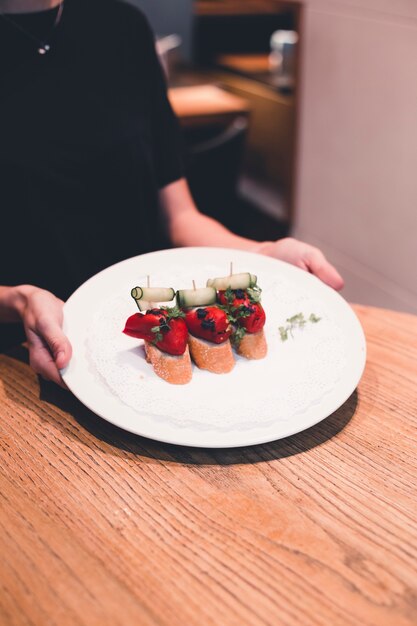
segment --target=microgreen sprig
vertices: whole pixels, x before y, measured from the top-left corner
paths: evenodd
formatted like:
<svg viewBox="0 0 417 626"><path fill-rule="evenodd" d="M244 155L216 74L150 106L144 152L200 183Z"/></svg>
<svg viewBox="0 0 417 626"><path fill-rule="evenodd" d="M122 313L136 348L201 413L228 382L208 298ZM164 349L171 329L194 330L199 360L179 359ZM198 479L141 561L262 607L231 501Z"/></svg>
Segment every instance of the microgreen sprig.
<svg viewBox="0 0 417 626"><path fill-rule="evenodd" d="M289 336L294 337L293 332L296 328L304 328L308 322L313 323L319 322L322 319L313 313L306 319L303 313L299 313L286 319L287 324L285 326L281 326L278 328L282 342L287 341Z"/></svg>

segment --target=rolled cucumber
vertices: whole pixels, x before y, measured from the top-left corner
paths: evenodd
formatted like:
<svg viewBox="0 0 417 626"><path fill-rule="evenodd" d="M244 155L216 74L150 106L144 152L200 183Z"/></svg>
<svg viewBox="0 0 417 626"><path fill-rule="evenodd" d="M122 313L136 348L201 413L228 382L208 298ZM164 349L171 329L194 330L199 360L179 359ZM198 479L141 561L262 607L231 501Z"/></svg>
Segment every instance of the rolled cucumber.
<svg viewBox="0 0 417 626"><path fill-rule="evenodd" d="M207 287L203 288L180 290L177 293L177 303L180 308L184 308L210 305L216 303L216 290L212 287Z"/></svg>
<svg viewBox="0 0 417 626"><path fill-rule="evenodd" d="M250 287L254 287L257 282L257 276L249 273L238 273L223 277L219 277L207 280L207 287L212 287L217 290L225 290L229 288L234 289L246 289Z"/></svg>
<svg viewBox="0 0 417 626"><path fill-rule="evenodd" d="M137 305L139 309L141 312L145 312L150 309L152 309L154 305L153 306L151 302L144 300L136 300Z"/></svg>
<svg viewBox="0 0 417 626"><path fill-rule="evenodd" d="M132 297L136 300L140 309L143 310L139 303L141 301L145 301L149 304L151 302L165 302L173 300L175 296L175 292L173 288L141 287L137 287L132 288L131 293Z"/></svg>

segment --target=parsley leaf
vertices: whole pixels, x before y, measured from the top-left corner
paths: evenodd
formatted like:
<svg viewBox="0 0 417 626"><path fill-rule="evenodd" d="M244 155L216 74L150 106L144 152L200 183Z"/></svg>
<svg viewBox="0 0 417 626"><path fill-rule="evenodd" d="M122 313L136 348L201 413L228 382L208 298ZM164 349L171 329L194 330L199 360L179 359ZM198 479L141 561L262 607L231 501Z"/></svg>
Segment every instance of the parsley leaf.
<svg viewBox="0 0 417 626"><path fill-rule="evenodd" d="M246 329L243 327L237 326L232 334L230 338L231 343L235 346L237 347L239 345L246 333Z"/></svg>

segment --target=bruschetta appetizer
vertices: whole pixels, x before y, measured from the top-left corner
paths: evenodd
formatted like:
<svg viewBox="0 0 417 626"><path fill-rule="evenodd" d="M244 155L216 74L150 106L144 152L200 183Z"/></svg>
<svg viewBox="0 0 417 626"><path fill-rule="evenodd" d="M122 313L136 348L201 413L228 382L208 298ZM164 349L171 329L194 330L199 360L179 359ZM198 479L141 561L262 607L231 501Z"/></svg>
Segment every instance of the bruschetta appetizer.
<svg viewBox="0 0 417 626"><path fill-rule="evenodd" d="M143 339L145 344L146 359L152 365L155 372L159 377L172 384L186 384L192 379L192 369L188 345L188 332L183 313L178 307L152 307L145 311L145 307L158 300L168 300L167 296L174 297L174 290L163 290L156 288L143 288L137 287L132 290L132 296L136 301L141 312L136 313L128 318L123 332L132 337Z"/></svg>
<svg viewBox="0 0 417 626"><path fill-rule="evenodd" d="M218 290L218 300L226 309L230 319L233 323L234 329L231 340L236 352L247 359L263 359L267 353L267 345L264 330L266 317L265 312L260 302L260 289L257 285L257 277L249 273L242 273L208 280L207 284Z"/></svg>
<svg viewBox="0 0 417 626"><path fill-rule="evenodd" d="M177 294L177 301L185 314L185 320L189 334L188 339L191 357L197 367L219 374L228 373L233 369L235 362L229 338L233 332L233 328L223 307L216 305L216 290L211 287L200 289L180 290Z"/></svg>

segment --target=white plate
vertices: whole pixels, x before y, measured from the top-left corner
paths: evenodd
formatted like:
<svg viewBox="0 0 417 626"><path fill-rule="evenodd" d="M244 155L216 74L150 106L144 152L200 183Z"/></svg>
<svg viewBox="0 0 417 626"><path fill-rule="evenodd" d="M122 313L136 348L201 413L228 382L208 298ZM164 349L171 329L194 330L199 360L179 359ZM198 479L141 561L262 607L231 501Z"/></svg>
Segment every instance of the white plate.
<svg viewBox="0 0 417 626"><path fill-rule="evenodd" d="M191 446L219 448L259 444L289 436L310 427L327 417L343 404L355 389L362 375L366 358L365 338L357 317L342 297L313 276L291 265L258 254L218 248L183 248L152 253L129 259L110 267L88 280L69 298L64 309L64 329L73 346L73 358L62 375L69 388L81 402L101 417L128 431L163 442ZM154 285L188 289L194 276L201 287L207 278L227 274L231 260L234 264L234 272L249 271L257 275L267 316L265 329L268 345L268 356L261 361L248 361L238 357L234 370L228 375L216 375L193 368L193 380L185 386L170 385L156 376L138 347L141 342L121 334L126 317L137 310L129 292L133 286L144 283L146 275L150 274ZM317 314L322 319L316 324L308 323L303 330L295 330L293 337L282 343L278 329L287 318L300 312Z"/></svg>

